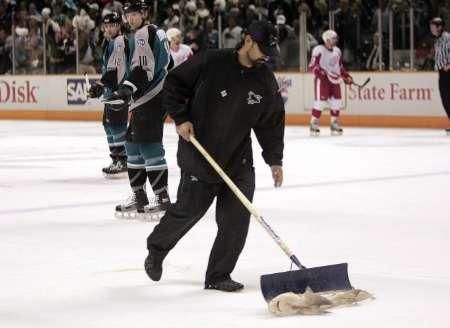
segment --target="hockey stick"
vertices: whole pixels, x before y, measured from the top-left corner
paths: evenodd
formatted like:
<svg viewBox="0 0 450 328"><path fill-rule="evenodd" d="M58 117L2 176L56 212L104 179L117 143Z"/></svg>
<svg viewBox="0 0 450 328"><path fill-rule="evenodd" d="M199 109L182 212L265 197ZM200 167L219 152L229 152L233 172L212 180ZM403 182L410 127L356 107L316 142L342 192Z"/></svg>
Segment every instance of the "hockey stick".
<svg viewBox="0 0 450 328"><path fill-rule="evenodd" d="M88 93L91 87L87 73L84 74L85 79L86 91L86 98L89 98L89 93Z"/></svg>
<svg viewBox="0 0 450 328"><path fill-rule="evenodd" d="M290 259L300 270L290 271L265 275L261 276L261 289L265 299L268 301L280 294L287 292L304 293L308 288L316 292L320 291L343 290L352 289L349 279L347 269L347 263L343 263L318 267L308 268L302 265L296 256L281 239L257 211L248 199L232 181L209 154L191 134L190 140L193 145L203 156L224 181L239 200L262 226L266 231Z"/></svg>
<svg viewBox="0 0 450 328"><path fill-rule="evenodd" d="M362 88L364 87L370 82L371 78L369 77L361 84L359 84L355 82L352 82L352 84L358 86L356 87Z"/></svg>

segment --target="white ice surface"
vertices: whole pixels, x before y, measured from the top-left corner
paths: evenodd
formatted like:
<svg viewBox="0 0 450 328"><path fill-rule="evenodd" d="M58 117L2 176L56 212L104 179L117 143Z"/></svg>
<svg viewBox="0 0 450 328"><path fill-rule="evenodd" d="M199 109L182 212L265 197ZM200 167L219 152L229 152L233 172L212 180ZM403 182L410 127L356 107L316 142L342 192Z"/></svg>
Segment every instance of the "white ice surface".
<svg viewBox="0 0 450 328"><path fill-rule="evenodd" d="M369 327L384 328L449 327L450 292L450 139L439 130L383 129L347 128L343 137L329 137L327 128L322 127L323 137L310 138L305 127L287 127L285 143L285 184L278 190L272 188L270 172L261 159L259 146L254 147L257 182L255 205L281 237L308 267L348 261L353 286L373 292L377 299L354 307L337 309L324 316L273 317L268 311L259 289L259 275L289 270L289 261L256 221L252 222L246 246L232 276L246 285L244 292L230 294L202 289L205 268L216 230L213 209L183 238L165 261L163 277L159 283L151 282L142 270L146 252L146 238L155 224L132 221L120 221L113 217L113 206L129 195L128 180L106 181L99 170L109 162L104 134L100 123L0 121L0 327L78 327L309 327ZM165 144L169 166L170 192L175 199L179 173L175 160L176 138L172 124L165 127Z"/></svg>

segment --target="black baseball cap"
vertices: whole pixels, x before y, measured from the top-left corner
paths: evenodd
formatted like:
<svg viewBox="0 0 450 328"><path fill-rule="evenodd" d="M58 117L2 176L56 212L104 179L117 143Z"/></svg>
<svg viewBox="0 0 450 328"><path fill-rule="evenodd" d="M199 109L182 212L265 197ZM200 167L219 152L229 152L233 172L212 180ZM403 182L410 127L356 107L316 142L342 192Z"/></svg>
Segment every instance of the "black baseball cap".
<svg viewBox="0 0 450 328"><path fill-rule="evenodd" d="M277 35L278 36L277 30L275 28L272 23L264 20L259 20L261 21L256 21L250 24L245 33L245 34L250 36L258 45L262 53L267 56L272 57L280 56L277 43L278 41Z"/></svg>
<svg viewBox="0 0 450 328"><path fill-rule="evenodd" d="M430 24L432 24L438 26L444 26L444 22L441 17L436 17L430 20Z"/></svg>

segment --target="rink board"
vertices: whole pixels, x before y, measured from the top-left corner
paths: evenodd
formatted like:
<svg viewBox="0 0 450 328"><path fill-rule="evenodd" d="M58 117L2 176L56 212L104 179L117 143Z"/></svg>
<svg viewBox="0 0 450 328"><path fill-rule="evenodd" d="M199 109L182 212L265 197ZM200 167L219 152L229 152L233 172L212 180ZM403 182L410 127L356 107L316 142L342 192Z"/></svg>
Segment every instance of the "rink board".
<svg viewBox="0 0 450 328"><path fill-rule="evenodd" d="M362 83L369 76L372 81L363 89L353 86L342 85L343 103L343 111L342 120L344 124L356 126L394 126L417 127L444 127L448 123L439 95L437 74L433 72L409 73L389 73L356 72L352 73L356 83ZM0 118L9 119L73 120L101 120L103 105L97 100L86 100L86 87L84 77L75 75L71 76L52 75L44 76L35 75L31 76L1 76L0 81ZM276 73L287 114L287 124L308 124L310 111L314 100L313 83L313 75L296 73ZM91 77L92 82L99 76Z"/></svg>

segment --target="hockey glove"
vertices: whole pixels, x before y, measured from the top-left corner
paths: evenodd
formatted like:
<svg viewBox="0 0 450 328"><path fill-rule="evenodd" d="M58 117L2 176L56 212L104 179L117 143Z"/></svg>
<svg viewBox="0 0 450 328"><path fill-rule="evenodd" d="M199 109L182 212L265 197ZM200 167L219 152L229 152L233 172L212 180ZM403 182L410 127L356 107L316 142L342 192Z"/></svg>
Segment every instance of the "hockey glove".
<svg viewBox="0 0 450 328"><path fill-rule="evenodd" d="M115 92L108 98L104 100L104 103L107 104L111 105L111 109L116 110L120 110L124 108L124 106L128 106L132 99L132 96L133 92L131 88L123 85L123 86L118 87L120 88Z"/></svg>
<svg viewBox="0 0 450 328"><path fill-rule="evenodd" d="M99 83L94 83L90 88L88 91L89 98L98 98L102 95L104 91L103 89L103 85Z"/></svg>
<svg viewBox="0 0 450 328"><path fill-rule="evenodd" d="M313 72L315 76L316 77L320 79L326 78L326 72L322 69L319 67L315 67L313 70Z"/></svg>
<svg viewBox="0 0 450 328"><path fill-rule="evenodd" d="M343 78L344 83L349 85L350 84L354 83L353 82L353 78L349 75L345 76Z"/></svg>

